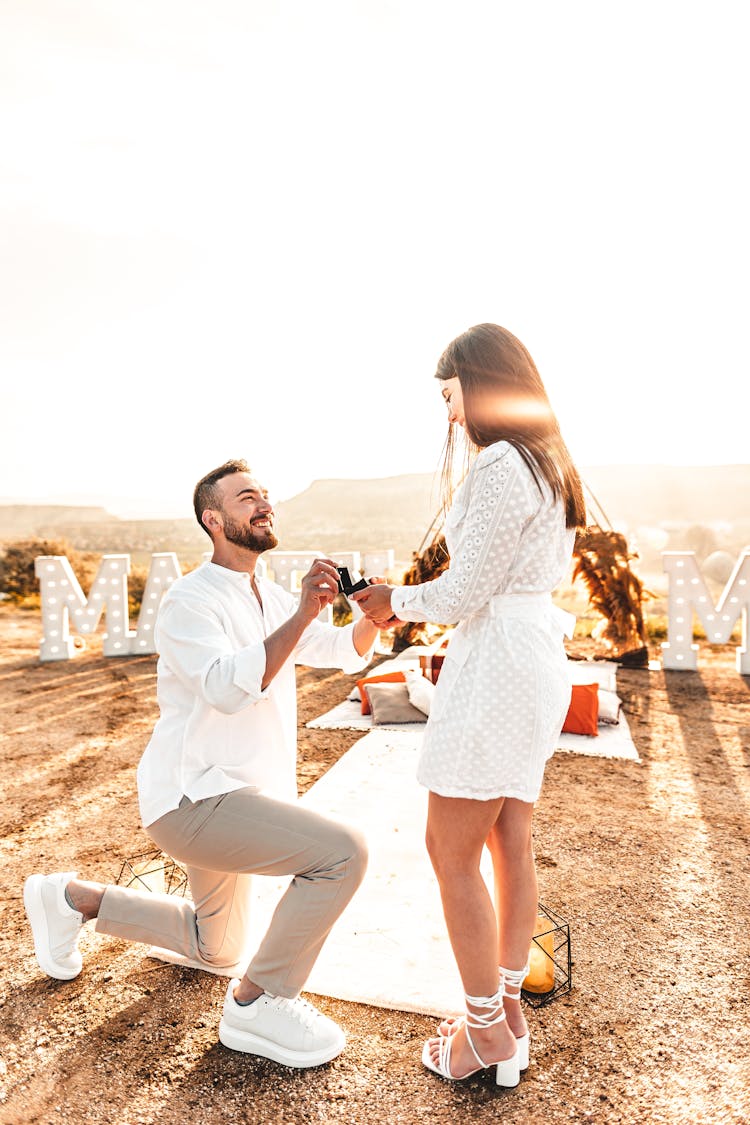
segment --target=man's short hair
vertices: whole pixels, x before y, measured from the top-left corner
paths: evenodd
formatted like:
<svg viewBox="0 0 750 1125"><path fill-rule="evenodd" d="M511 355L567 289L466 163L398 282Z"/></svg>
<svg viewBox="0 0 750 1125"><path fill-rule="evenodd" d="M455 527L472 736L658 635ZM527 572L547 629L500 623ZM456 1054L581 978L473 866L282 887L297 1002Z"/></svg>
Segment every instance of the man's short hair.
<svg viewBox="0 0 750 1125"><path fill-rule="evenodd" d="M245 459L231 459L205 475L195 486L193 497L194 509L197 521L203 530L213 539L211 533L202 521L202 513L207 509L221 509L220 498L216 486L222 478L237 473L250 473L251 471Z"/></svg>

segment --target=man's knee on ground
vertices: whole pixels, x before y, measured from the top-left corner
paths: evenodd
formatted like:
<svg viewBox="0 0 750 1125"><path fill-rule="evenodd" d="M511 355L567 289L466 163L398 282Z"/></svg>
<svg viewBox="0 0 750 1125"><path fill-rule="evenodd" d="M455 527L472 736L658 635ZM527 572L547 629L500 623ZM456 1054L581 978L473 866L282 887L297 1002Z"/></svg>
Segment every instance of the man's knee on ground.
<svg viewBox="0 0 750 1125"><path fill-rule="evenodd" d="M366 839L361 832L349 825L341 825L342 835L342 851L350 877L356 878L357 885L361 882L366 872L368 860L368 847Z"/></svg>
<svg viewBox="0 0 750 1125"><path fill-rule="evenodd" d="M233 966L248 959L248 955L244 945L244 934L243 937L232 941L226 940L219 945L211 945L199 940L199 950L201 959L215 968L221 968Z"/></svg>
<svg viewBox="0 0 750 1125"><path fill-rule="evenodd" d="M236 925L227 927L211 925L211 919L206 919L206 924L198 926L198 946L201 959L215 968L229 967L248 960L247 942L248 938L246 927Z"/></svg>

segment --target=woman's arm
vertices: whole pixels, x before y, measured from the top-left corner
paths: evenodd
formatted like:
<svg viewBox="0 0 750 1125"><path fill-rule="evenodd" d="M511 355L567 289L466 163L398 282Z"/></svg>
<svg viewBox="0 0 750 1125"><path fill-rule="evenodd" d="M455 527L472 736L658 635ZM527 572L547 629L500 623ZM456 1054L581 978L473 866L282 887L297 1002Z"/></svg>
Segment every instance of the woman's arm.
<svg viewBox="0 0 750 1125"><path fill-rule="evenodd" d="M460 538L454 549L448 570L432 581L412 586L372 588L355 597L362 609L377 621L392 613L402 620L454 624L482 608L501 587L514 561L525 522L531 514L527 491L511 450L507 448L491 457L480 455L472 471L466 511L461 527Z"/></svg>

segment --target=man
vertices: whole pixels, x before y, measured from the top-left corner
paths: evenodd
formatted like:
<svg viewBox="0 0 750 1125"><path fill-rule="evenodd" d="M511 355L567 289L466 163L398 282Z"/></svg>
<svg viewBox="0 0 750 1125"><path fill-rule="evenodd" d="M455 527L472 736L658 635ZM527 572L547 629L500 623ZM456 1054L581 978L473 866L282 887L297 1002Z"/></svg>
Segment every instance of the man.
<svg viewBox="0 0 750 1125"><path fill-rule="evenodd" d="M23 893L38 962L49 976L72 980L83 966L76 944L82 923L95 918L97 931L167 949L193 963L231 976L218 1033L222 1044L296 1067L315 1066L336 1057L346 1043L342 1029L298 996L328 933L361 882L366 866L366 846L357 832L296 804L296 689L294 662L355 672L370 660L378 629L364 618L342 629L315 620L338 591L338 574L329 560L317 560L303 579L299 601L275 584L255 576L260 553L276 546L273 506L244 461L229 461L204 477L194 489L194 513L213 541L212 560L175 582L162 600L157 622L159 719L137 770L142 823L158 847L186 865L193 901L77 880L76 873L38 874L27 879ZM294 876L244 976L236 964L245 952L250 873Z"/></svg>

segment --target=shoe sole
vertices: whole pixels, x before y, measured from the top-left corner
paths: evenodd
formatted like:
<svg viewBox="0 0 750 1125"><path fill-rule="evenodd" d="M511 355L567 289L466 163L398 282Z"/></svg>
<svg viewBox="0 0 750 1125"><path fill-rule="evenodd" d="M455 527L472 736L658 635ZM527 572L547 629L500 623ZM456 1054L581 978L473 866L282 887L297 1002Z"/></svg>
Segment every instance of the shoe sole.
<svg viewBox="0 0 750 1125"><path fill-rule="evenodd" d="M433 1061L430 1049L430 1041L424 1043L421 1059L422 1063L429 1071L446 1080L454 1082L461 1082L484 1070L495 1071L496 1085L501 1088L512 1089L519 1085L521 1072L518 1066L518 1051L509 1059L476 1068L458 1077L439 1068Z"/></svg>
<svg viewBox="0 0 750 1125"><path fill-rule="evenodd" d="M40 875L29 876L24 885L23 899L25 909L32 931L36 959L41 969L50 977L61 980L72 980L80 974L82 965L73 970L61 966L52 959L49 947L49 935L46 914L41 896L41 890L44 876Z"/></svg>
<svg viewBox="0 0 750 1125"><path fill-rule="evenodd" d="M530 1043L530 1035L528 1031L524 1036L516 1037L519 1061L519 1069L523 1074L529 1067ZM446 1034L453 1034L455 1030L452 1030Z"/></svg>
<svg viewBox="0 0 750 1125"><path fill-rule="evenodd" d="M342 1031L339 1039L334 1044L315 1052L291 1051L271 1041L232 1026L222 1018L219 1025L219 1040L226 1047L233 1050L260 1056L293 1068L307 1068L321 1065L330 1061L342 1052L346 1044L346 1037Z"/></svg>
<svg viewBox="0 0 750 1125"><path fill-rule="evenodd" d="M246 968L247 962L226 966L219 966L196 960L164 948L153 946L146 950L146 956L153 959L180 967L186 967L211 973L215 975L233 978L242 977Z"/></svg>

